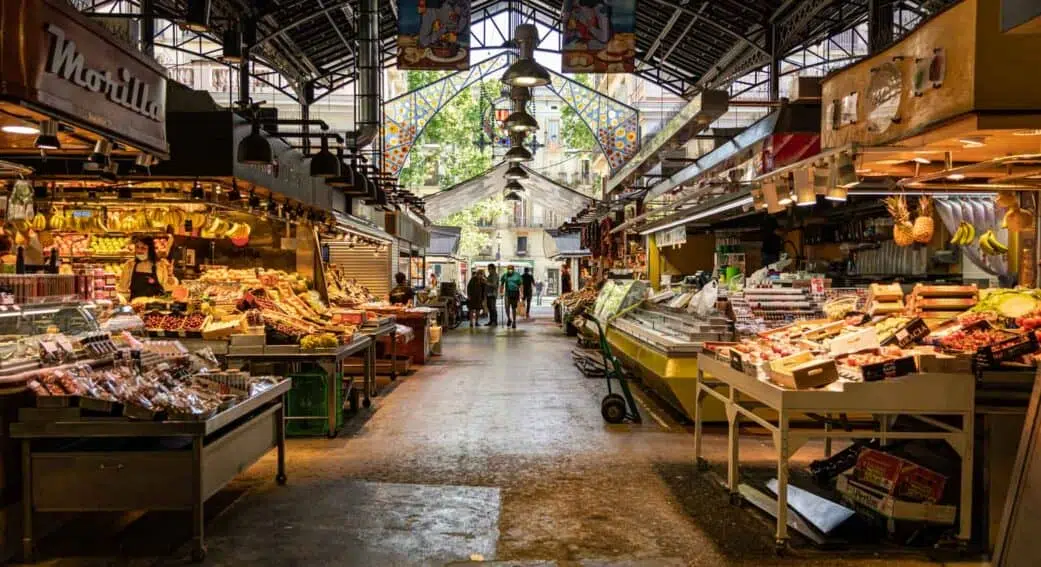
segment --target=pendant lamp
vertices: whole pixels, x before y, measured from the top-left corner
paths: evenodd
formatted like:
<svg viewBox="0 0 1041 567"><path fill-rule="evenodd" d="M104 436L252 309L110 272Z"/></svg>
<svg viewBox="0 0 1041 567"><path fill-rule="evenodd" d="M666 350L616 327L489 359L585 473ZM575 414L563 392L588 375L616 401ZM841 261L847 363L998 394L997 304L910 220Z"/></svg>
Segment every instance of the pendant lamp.
<svg viewBox="0 0 1041 567"><path fill-rule="evenodd" d="M273 161L273 155L269 142L260 132L260 122L254 121L251 127L251 133L240 141L237 151L237 158L239 163L261 165L270 165Z"/></svg>

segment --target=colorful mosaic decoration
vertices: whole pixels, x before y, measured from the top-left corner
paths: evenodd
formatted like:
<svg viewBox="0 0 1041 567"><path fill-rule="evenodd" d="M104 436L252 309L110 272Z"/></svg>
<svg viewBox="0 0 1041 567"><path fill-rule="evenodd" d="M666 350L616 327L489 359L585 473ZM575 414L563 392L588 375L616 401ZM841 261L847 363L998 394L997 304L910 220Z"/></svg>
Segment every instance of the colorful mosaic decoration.
<svg viewBox="0 0 1041 567"><path fill-rule="evenodd" d="M510 56L505 53L480 62L466 71L458 72L384 103L383 139L384 143L383 170L391 175L399 175L414 144L432 118L460 92L488 76L506 68ZM548 88L574 109L594 134L606 158L613 173L628 161L639 149L639 114L636 109L604 95L561 74L553 72L554 80Z"/></svg>
<svg viewBox="0 0 1041 567"><path fill-rule="evenodd" d="M384 103L383 137L384 141L383 170L392 175L397 175L404 166L408 155L416 141L432 118L450 101L462 91L491 74L504 69L509 61L506 53L485 60L475 65L468 70L458 72Z"/></svg>
<svg viewBox="0 0 1041 567"><path fill-rule="evenodd" d="M554 72L554 81L548 87L574 109L594 134L606 158L613 173L630 159L640 148L639 129L639 115L638 110L602 94L564 76Z"/></svg>

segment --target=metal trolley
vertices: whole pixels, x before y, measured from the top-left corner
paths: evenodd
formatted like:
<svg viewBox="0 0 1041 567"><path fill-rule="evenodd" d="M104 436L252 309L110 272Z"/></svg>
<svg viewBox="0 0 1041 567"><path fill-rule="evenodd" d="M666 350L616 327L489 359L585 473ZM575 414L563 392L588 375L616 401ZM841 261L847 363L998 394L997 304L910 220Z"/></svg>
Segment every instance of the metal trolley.
<svg viewBox="0 0 1041 567"><path fill-rule="evenodd" d="M642 420L620 362L613 354L602 326L595 317L587 316L584 318L594 325L598 336L599 346L603 360L603 374L607 383L608 393L601 402L601 414L606 422L614 424L622 423L627 420L640 424ZM621 393L616 393L612 387L612 380L616 380L619 385L618 389Z"/></svg>

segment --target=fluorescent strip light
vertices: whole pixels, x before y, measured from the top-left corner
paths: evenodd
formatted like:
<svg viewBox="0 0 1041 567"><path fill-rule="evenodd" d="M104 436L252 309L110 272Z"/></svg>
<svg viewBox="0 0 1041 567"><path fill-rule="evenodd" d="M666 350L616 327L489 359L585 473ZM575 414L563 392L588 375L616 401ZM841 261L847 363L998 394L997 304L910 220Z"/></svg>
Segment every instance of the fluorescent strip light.
<svg viewBox="0 0 1041 567"><path fill-rule="evenodd" d="M705 218L730 210L746 206L753 203L753 197L748 196L699 212L666 225L645 230L638 233L642 236L682 225Z"/></svg>
<svg viewBox="0 0 1041 567"><path fill-rule="evenodd" d="M977 192L954 192L938 190L939 191L929 191L913 190L909 191L895 190L891 191L879 190L853 190L848 194L851 196L888 196L892 195L919 196L952 197L992 197L998 194L995 192L987 192L983 191Z"/></svg>

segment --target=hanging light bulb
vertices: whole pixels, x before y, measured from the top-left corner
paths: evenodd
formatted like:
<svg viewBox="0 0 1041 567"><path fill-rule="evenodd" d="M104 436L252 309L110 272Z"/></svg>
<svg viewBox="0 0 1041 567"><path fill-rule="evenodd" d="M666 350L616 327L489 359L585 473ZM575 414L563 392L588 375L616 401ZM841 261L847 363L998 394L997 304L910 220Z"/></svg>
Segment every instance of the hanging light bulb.
<svg viewBox="0 0 1041 567"><path fill-rule="evenodd" d="M848 196L848 189L844 187L836 185L828 190L827 194L825 195L825 199L832 201L843 202L847 200Z"/></svg>
<svg viewBox="0 0 1041 567"><path fill-rule="evenodd" d="M848 188L856 185L859 181L856 171L853 158L849 153L843 152L838 158L835 163L836 173L836 185L844 188Z"/></svg>
<svg viewBox="0 0 1041 567"><path fill-rule="evenodd" d="M510 65L503 76L502 81L512 86L526 87L543 86L550 84L551 80L549 73L545 68L534 60L534 51L538 41L538 30L533 24L520 24L515 29L515 38L520 52L518 60Z"/></svg>
<svg viewBox="0 0 1041 567"><path fill-rule="evenodd" d="M779 177L775 183L778 200L778 204L784 206L791 205L794 201L795 197L792 193L786 177Z"/></svg>
<svg viewBox="0 0 1041 567"><path fill-rule="evenodd" d="M340 176L340 160L328 150L328 139L324 134L321 138L321 146L320 151L311 157L310 169L310 173L312 177L328 178Z"/></svg>
<svg viewBox="0 0 1041 567"><path fill-rule="evenodd" d="M526 148L522 146L513 146L508 150L504 156L504 160L514 163L524 162L533 160L533 157L530 151Z"/></svg>
<svg viewBox="0 0 1041 567"><path fill-rule="evenodd" d="M244 59L244 55L241 31L237 22L230 22L222 35L222 60L231 64L240 64Z"/></svg>
<svg viewBox="0 0 1041 567"><path fill-rule="evenodd" d="M57 136L59 129L59 123L54 120L43 120L40 124L40 132L34 142L34 146L39 149L61 149L61 144Z"/></svg>
<svg viewBox="0 0 1041 567"><path fill-rule="evenodd" d="M517 180L513 180L508 182L505 186L504 190L508 192L513 192L521 194L525 191L525 187Z"/></svg>
<svg viewBox="0 0 1041 567"><path fill-rule="evenodd" d="M188 0L187 5L187 9L182 24L186 29L197 32L205 32L209 30L210 26L210 22L211 0Z"/></svg>
<svg viewBox="0 0 1041 567"><path fill-rule="evenodd" d="M90 162L96 164L99 168L104 169L108 165L112 149L112 144L108 139L100 138L96 143L93 151L88 158Z"/></svg>
<svg viewBox="0 0 1041 567"><path fill-rule="evenodd" d="M517 180L526 179L529 177L527 172L519 163L515 163L509 167L503 176L508 180Z"/></svg>
<svg viewBox="0 0 1041 567"><path fill-rule="evenodd" d="M808 169L794 171L792 174L794 188L796 195L796 202L797 206L812 206L816 204L816 195L812 177Z"/></svg>
<svg viewBox="0 0 1041 567"><path fill-rule="evenodd" d="M259 165L270 165L273 161L273 153L269 142L260 132L260 121L254 120L251 126L251 133L240 141L237 151L237 158L239 163Z"/></svg>

